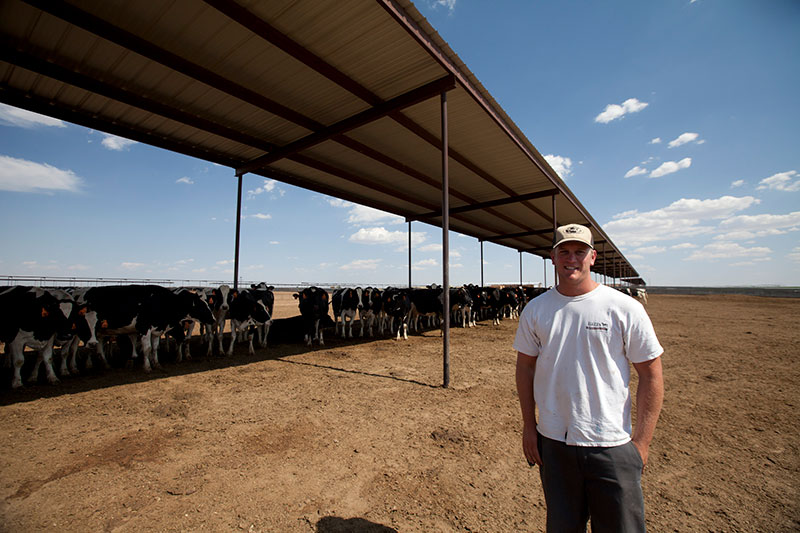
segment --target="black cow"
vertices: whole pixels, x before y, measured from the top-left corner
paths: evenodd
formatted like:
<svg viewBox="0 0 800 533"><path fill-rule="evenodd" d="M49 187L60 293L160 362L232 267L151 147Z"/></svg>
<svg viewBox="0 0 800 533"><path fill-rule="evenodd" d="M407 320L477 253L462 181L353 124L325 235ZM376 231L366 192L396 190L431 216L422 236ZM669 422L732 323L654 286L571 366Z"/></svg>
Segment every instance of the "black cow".
<svg viewBox="0 0 800 533"><path fill-rule="evenodd" d="M256 329L263 325L271 323L271 315L262 301L258 298L258 294L251 289L244 289L231 301L229 313L231 324L231 340L226 354L231 357L236 342L241 335L249 342L248 353L254 355L253 339Z"/></svg>
<svg viewBox="0 0 800 533"><path fill-rule="evenodd" d="M539 287L525 286L524 290L526 301L527 302L539 296L547 291L547 289L543 287Z"/></svg>
<svg viewBox="0 0 800 533"><path fill-rule="evenodd" d="M214 318L208 304L197 295L188 290L181 296L164 287L156 285L124 285L118 286L95 287L86 291L84 298L90 308L97 312L98 322L98 352L104 365L108 366L103 349L103 337L111 335L127 335L132 341L134 359L136 355L136 339L141 342L144 370L149 373L152 367L160 368L158 357L158 348L161 335L173 329L182 328L182 320L193 319L209 325L213 323Z"/></svg>
<svg viewBox="0 0 800 533"><path fill-rule="evenodd" d="M251 289L256 299L263 304L271 317L274 315L274 303L275 299L274 292L274 286L268 286L266 283L262 282L258 284L251 284ZM258 340L259 347L266 347L268 343L269 330L272 323L272 319L262 324L256 326L256 333Z"/></svg>
<svg viewBox="0 0 800 533"><path fill-rule="evenodd" d="M383 311L385 317L388 321L390 334L394 332L394 323L396 320L398 324L396 340L399 340L402 332L403 338L407 340L408 336L408 323L412 305L409 289L388 288L382 293ZM380 331L383 333L383 324Z"/></svg>
<svg viewBox="0 0 800 533"><path fill-rule="evenodd" d="M305 318L301 315L288 318L273 319L269 332L268 341L270 345L281 344L294 344L305 340L306 331ZM324 329L335 327L334 321L326 314L320 319L319 328Z"/></svg>
<svg viewBox="0 0 800 533"><path fill-rule="evenodd" d="M363 307L362 300L363 289L359 287L357 288L341 288L335 290L331 299L335 325L335 334L338 334L339 326L339 322L341 319L341 337L345 337L349 317L349 338L353 338L353 323L357 314Z"/></svg>
<svg viewBox="0 0 800 533"><path fill-rule="evenodd" d="M324 345L323 333L320 325L320 321L324 316L328 316L329 296L327 291L318 287L312 286L304 289L298 293L294 293L293 297L298 300L298 305L301 315L304 319L305 333L305 338L306 344L310 346L313 340L318 340L320 345Z"/></svg>
<svg viewBox="0 0 800 533"><path fill-rule="evenodd" d="M472 312L474 319L483 319L489 316L493 318L493 324L499 324L501 307L500 300L500 293L499 289L491 287L480 287L471 284L467 286L469 292L473 300Z"/></svg>
<svg viewBox="0 0 800 533"><path fill-rule="evenodd" d="M373 326L375 322L381 315L383 306L381 298L382 294L380 290L376 288L369 287L363 290L361 302L362 306L360 313L361 330L360 337L364 336L365 327L368 328L368 336L373 337Z"/></svg>
<svg viewBox="0 0 800 533"><path fill-rule="evenodd" d="M421 316L429 317L429 326L432 318L434 322L434 326L440 324L442 320L443 310L443 291L441 287L431 286L431 287L419 289L412 289L410 293L410 298L412 304L409 323L413 331L420 331L419 320Z"/></svg>
<svg viewBox="0 0 800 533"><path fill-rule="evenodd" d="M451 288L449 292L450 296L450 308L454 324L458 323L460 318L461 328L474 326L471 316L473 303L472 297L466 287L461 287L457 288Z"/></svg>
<svg viewBox="0 0 800 533"><path fill-rule="evenodd" d="M521 303L517 289L513 287L505 287L500 290L500 317L506 317L513 319L518 317Z"/></svg>
<svg viewBox="0 0 800 533"><path fill-rule="evenodd" d="M71 299L60 299L38 287L17 286L1 290L0 295L0 339L6 346L6 352L11 355L14 374L12 381L12 388L22 387L21 371L24 361L24 347L28 346L39 351L37 363L31 376L32 381L36 379L40 363L44 362L47 379L51 384L59 383L52 366L53 347L57 338L69 338L79 329L83 330L84 338L89 326L85 324L85 313L74 314L75 302ZM84 325L78 328L78 321L83 321Z"/></svg>

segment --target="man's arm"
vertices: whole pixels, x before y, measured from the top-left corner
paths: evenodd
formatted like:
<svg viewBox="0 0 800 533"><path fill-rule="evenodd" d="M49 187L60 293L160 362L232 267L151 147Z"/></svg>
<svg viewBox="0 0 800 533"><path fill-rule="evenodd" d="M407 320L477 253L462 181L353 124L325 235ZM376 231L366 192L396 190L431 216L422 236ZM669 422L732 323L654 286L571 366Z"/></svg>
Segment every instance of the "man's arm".
<svg viewBox="0 0 800 533"><path fill-rule="evenodd" d="M523 451L530 465L534 463L541 466L542 462L538 452L535 409L534 388L533 381L535 374L537 358L518 352L516 368L516 384L523 421Z"/></svg>
<svg viewBox="0 0 800 533"><path fill-rule="evenodd" d="M636 420L632 440L641 455L644 466L647 462L649 447L653 437L657 421L662 407L664 395L664 389L661 356L645 362L633 364L639 378L636 400Z"/></svg>

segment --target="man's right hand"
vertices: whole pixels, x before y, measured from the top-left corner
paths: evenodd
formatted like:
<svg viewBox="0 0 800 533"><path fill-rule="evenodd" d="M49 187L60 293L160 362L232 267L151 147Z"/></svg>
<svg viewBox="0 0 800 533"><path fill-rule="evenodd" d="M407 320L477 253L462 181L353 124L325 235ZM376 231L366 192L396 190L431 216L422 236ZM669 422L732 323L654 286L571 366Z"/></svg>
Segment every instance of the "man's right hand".
<svg viewBox="0 0 800 533"><path fill-rule="evenodd" d="M533 427L525 426L523 429L523 448L524 454L530 466L536 465L541 466L542 462L538 450L538 436L535 424Z"/></svg>

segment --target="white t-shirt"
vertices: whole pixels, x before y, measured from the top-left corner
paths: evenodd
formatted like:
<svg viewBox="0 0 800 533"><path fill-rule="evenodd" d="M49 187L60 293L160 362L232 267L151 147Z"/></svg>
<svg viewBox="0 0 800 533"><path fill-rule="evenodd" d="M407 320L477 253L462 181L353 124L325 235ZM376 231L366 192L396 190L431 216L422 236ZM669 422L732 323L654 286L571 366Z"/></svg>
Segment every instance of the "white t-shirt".
<svg viewBox="0 0 800 533"><path fill-rule="evenodd" d="M643 306L633 298L605 285L599 285L591 292L575 297L566 297L553 288L529 302L521 314L513 348L524 354L537 357L534 385L534 394L539 413L537 430L546 437L579 446L619 446L631 440L630 362L639 363L654 359L663 353L650 320Z"/></svg>

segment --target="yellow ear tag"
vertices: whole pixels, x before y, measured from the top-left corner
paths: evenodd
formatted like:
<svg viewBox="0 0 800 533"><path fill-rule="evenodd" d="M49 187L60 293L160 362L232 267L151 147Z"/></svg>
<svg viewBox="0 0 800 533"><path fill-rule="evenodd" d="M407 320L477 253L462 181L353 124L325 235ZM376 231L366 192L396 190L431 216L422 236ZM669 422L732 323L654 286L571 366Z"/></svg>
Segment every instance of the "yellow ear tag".
<svg viewBox="0 0 800 533"><path fill-rule="evenodd" d="M44 318L48 317L49 315L48 311L44 308L42 308L41 311L41 317Z"/></svg>

